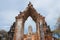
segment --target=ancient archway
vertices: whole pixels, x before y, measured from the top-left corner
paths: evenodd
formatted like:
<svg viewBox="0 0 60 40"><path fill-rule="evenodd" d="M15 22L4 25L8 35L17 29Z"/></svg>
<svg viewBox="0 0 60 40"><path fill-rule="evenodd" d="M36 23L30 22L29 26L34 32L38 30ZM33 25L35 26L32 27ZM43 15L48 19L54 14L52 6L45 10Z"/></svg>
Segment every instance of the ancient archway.
<svg viewBox="0 0 60 40"><path fill-rule="evenodd" d="M29 16L25 22L24 25L24 34L28 34L29 30L28 32L29 28L30 25L32 29L32 33L35 33L36 31L36 24L34 20Z"/></svg>
<svg viewBox="0 0 60 40"><path fill-rule="evenodd" d="M35 9L33 8L33 5L31 3L29 3L27 9L24 11L23 12L20 12L20 14L18 16L16 16L16 27L15 27L15 33L14 33L14 37L13 40L24 40L23 36L24 36L24 23L29 16L31 16L33 20L35 21L36 24L36 34L37 34L37 40L44 40L44 35L43 34L44 34L42 29L43 25L45 23L45 20L44 19L45 17L42 16L40 14L38 14ZM41 29L40 28L41 28ZM42 33L43 33L43 34ZM42 36L41 36L42 35ZM39 36L39 37L38 37Z"/></svg>

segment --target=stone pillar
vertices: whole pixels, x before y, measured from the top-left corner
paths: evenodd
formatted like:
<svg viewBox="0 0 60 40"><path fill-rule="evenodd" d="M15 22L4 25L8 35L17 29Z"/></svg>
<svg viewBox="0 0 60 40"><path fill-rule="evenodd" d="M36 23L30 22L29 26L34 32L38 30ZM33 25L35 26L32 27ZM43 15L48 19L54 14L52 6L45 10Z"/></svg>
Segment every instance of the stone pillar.
<svg viewBox="0 0 60 40"><path fill-rule="evenodd" d="M21 19L16 19L16 23L15 32L13 40L23 40L24 30L24 25L22 17Z"/></svg>
<svg viewBox="0 0 60 40"><path fill-rule="evenodd" d="M39 40L45 40L44 37L45 39L44 35L43 24L43 19L40 19L40 37L41 39Z"/></svg>
<svg viewBox="0 0 60 40"><path fill-rule="evenodd" d="M37 36L37 40L40 40L40 25L37 19L36 26L36 30Z"/></svg>

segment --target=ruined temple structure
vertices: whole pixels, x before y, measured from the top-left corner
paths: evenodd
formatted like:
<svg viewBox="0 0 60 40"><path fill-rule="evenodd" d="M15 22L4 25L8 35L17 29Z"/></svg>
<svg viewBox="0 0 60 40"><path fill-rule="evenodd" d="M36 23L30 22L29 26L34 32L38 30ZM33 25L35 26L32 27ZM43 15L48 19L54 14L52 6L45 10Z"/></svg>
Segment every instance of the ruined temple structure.
<svg viewBox="0 0 60 40"><path fill-rule="evenodd" d="M45 19L46 18L41 15L39 15L41 14L36 11L30 1L26 10L22 12L19 13L21 14L17 14L19 15L15 17L16 19L16 20L11 27L9 32L8 33L8 37L9 35L8 40L57 40L53 38L52 33L50 29L45 20ZM27 28L29 29L28 32L29 30L28 34L24 34L24 24L27 19L29 16L35 21L36 25L36 32L34 34L32 31L32 27L30 26Z"/></svg>

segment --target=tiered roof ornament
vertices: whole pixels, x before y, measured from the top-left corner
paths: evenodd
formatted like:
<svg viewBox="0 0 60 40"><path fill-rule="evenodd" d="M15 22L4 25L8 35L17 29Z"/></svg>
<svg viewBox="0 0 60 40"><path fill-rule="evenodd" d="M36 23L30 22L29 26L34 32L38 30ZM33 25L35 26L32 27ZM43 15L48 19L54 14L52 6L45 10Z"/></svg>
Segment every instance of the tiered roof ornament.
<svg viewBox="0 0 60 40"><path fill-rule="evenodd" d="M30 1L28 5L30 8L32 6L33 8L33 6Z"/></svg>

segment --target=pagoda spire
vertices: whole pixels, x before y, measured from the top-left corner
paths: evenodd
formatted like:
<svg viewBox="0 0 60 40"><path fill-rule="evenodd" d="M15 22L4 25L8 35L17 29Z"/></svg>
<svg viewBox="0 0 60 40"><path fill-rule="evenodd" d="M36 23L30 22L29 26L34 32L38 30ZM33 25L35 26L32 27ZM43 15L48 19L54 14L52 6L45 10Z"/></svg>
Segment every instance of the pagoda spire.
<svg viewBox="0 0 60 40"><path fill-rule="evenodd" d="M33 6L30 1L28 5L29 6Z"/></svg>

